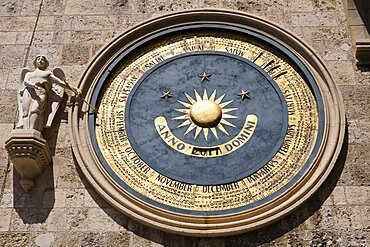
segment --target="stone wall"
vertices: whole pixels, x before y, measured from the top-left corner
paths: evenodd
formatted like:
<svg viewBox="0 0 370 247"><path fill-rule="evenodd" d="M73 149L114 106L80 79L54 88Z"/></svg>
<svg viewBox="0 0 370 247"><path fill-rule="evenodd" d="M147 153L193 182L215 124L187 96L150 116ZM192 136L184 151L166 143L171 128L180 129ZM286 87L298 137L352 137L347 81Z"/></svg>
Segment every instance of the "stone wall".
<svg viewBox="0 0 370 247"><path fill-rule="evenodd" d="M11 165L7 168L8 158L4 146L0 144L0 187L5 180L0 196L0 246L185 246L361 246L370 246L370 71L357 71L344 5L341 0L201 0L176 1L169 0L1 0L0 8L0 143L4 143L12 129L16 110L16 95L20 82L20 72L25 65L32 69L32 60L36 54L46 54L50 62L50 68L62 67L70 83L77 85L88 63L102 46L128 28L144 20L170 12L196 8L221 8L237 10L255 14L274 21L299 36L321 55L342 92L346 110L348 129L341 155L331 175L319 191L304 205L288 217L268 227L255 232L227 238L192 238L173 235L148 228L129 219L110 207L91 187L84 177L73 157L69 136L68 115L69 102L67 96L63 101L53 126L43 134L52 146L54 164L46 170L39 180L36 188L27 194L19 187L19 177Z"/></svg>

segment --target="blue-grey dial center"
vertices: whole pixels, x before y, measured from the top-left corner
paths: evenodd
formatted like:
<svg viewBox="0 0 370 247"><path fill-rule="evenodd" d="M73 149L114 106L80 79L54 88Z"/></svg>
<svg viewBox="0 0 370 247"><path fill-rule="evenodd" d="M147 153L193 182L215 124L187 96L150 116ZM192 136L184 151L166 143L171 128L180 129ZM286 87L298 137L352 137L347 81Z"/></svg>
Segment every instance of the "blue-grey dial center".
<svg viewBox="0 0 370 247"><path fill-rule="evenodd" d="M190 184L205 185L214 185L234 182L254 173L267 163L275 154L282 145L287 128L287 106L280 89L267 73L249 60L227 53L215 51L199 51L175 56L158 64L148 71L134 86L127 100L125 112L125 117L127 136L136 153L143 161L160 174L175 180ZM201 67L206 67L206 71L212 71L212 83L206 84L200 84L197 70ZM233 100L237 94L247 87L256 97L248 102L248 108L245 101L239 100ZM255 128L247 143L244 127L248 117L256 116ZM197 150L203 147L207 150L222 150L222 156L208 157L201 156ZM152 92L161 92L169 89L174 97L173 101L165 101ZM166 122L155 124L159 117ZM179 152L191 149L190 155ZM244 136L237 138L240 133Z"/></svg>

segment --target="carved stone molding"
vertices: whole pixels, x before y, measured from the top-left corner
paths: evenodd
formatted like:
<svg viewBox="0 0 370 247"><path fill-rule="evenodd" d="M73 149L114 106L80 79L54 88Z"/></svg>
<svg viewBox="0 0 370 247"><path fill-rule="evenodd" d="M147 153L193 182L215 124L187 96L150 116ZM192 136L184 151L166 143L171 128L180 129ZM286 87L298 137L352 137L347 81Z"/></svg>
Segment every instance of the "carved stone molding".
<svg viewBox="0 0 370 247"><path fill-rule="evenodd" d="M20 183L23 189L27 192L35 186L35 181L41 174L45 167L52 164L52 158L50 150L46 141L42 136L40 132L36 130L13 130L8 140L6 141L5 146L9 154L11 160L15 168L20 175L21 179Z"/></svg>
<svg viewBox="0 0 370 247"><path fill-rule="evenodd" d="M357 41L356 44L356 56L358 63L358 65L363 66L370 65L370 39L368 39L366 40Z"/></svg>

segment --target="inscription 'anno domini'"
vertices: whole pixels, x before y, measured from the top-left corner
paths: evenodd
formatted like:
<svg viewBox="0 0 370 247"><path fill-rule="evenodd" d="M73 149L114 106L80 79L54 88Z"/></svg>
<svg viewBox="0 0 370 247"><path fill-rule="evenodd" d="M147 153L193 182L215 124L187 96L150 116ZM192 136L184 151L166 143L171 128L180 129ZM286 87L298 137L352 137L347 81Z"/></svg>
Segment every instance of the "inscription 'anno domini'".
<svg viewBox="0 0 370 247"><path fill-rule="evenodd" d="M214 157L223 156L232 153L246 144L253 134L256 128L258 119L255 115L251 114L246 117L245 123L239 134L229 141L225 143L215 146L206 147L196 146L185 142L176 137L171 131L168 126L166 119L162 116L157 117L155 120L155 126L158 133L162 140L169 146L173 149L183 154L198 157Z"/></svg>

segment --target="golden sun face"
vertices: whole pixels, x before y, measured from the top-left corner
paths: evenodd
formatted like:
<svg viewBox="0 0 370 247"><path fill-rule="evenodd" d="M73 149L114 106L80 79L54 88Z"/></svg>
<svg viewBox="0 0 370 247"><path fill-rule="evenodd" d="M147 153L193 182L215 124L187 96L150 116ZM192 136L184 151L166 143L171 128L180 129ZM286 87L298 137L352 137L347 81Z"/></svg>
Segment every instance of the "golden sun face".
<svg viewBox="0 0 370 247"><path fill-rule="evenodd" d="M198 92L194 89L195 99L185 93L185 97L186 96L190 103L188 103L178 100L179 103L186 107L182 109L174 109L179 112L184 113L184 115L178 117L172 118L175 120L185 120L176 127L178 128L188 126L184 134L185 136L195 128L195 133L194 138L195 140L203 129L204 136L207 141L208 137L209 129L218 140L218 136L217 129L218 129L227 135L229 135L227 131L224 126L225 125L232 127L237 127L235 125L226 120L227 119L238 118L235 116L226 113L237 110L239 108L224 108L230 104L233 100L222 102L223 97L224 99L225 93L216 99L216 89L209 97L205 88L204 93L202 98Z"/></svg>

